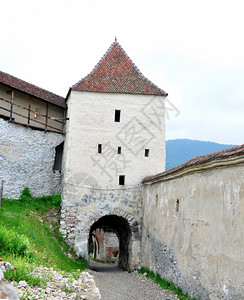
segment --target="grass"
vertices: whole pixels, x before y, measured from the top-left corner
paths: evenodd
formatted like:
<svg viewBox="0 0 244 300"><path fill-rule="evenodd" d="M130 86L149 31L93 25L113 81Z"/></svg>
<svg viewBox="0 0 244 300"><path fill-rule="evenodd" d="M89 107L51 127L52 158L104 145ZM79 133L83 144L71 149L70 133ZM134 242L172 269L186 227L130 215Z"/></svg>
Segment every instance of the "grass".
<svg viewBox="0 0 244 300"><path fill-rule="evenodd" d="M157 283L161 288L166 290L170 290L176 294L179 298L181 300L197 300L197 298L191 298L187 293L185 294L184 295L183 291L172 282L167 281L167 280L162 278L159 274L155 274L147 269L143 267L138 271L138 272L142 274L146 274L146 277L149 278Z"/></svg>
<svg viewBox="0 0 244 300"><path fill-rule="evenodd" d="M45 287L46 285L47 280L46 279L42 279L36 276L32 275L33 269L33 265L32 265L28 263L27 265L25 261L22 261L22 263L18 262L17 265L18 266L16 270L9 269L8 268L4 274L5 278L11 281L13 281L13 280L18 282L22 280L24 280L29 283L29 285L39 286L41 287ZM16 264L16 259L15 262Z"/></svg>
<svg viewBox="0 0 244 300"><path fill-rule="evenodd" d="M115 262L110 260L106 260L94 259L92 257L91 261L92 260L99 263L106 264L115 264Z"/></svg>
<svg viewBox="0 0 244 300"><path fill-rule="evenodd" d="M6 279L14 280L18 281L25 280L33 285L42 285L46 283L30 275L35 266L44 266L67 272L75 273L87 267L87 262L81 258L76 258L73 252L64 241L59 230L59 222L58 218L52 215L60 216L60 196L56 195L37 198L33 198L30 194L25 198L26 191L22 196L22 200L13 200L3 199L0 211L0 257L5 261L10 262L13 266L17 267L17 270L8 270L5 274Z"/></svg>

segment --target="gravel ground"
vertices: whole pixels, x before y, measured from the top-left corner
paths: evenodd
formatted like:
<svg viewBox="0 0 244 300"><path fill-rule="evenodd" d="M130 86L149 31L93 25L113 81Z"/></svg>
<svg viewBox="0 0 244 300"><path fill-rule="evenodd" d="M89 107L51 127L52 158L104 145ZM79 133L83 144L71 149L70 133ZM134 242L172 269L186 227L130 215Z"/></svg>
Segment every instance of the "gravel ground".
<svg viewBox="0 0 244 300"><path fill-rule="evenodd" d="M112 264L103 264L95 262L91 262L90 265L91 271L89 271L94 277L96 284L100 291L103 300L155 300L159 299L164 300L176 300L179 298L170 291L163 290L155 283L151 280L142 275L135 272L130 273L120 270L116 265Z"/></svg>

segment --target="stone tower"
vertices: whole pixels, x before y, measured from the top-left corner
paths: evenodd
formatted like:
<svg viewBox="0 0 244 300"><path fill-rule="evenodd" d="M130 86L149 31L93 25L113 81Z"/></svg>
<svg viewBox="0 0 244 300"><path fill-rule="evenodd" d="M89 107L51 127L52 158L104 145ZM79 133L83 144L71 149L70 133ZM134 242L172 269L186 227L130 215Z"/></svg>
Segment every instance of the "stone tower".
<svg viewBox="0 0 244 300"><path fill-rule="evenodd" d="M127 55L118 42L114 42L92 71L72 87L67 95L68 115L64 153L64 181L62 197L62 212L61 231L71 245L72 243L77 254L88 258L92 239L92 232L98 228L117 233L120 247L119 264L124 269L135 267L140 261L142 201L142 191L141 182L144 177L161 172L165 167L165 127L164 123L165 107L164 102L167 94L143 76Z"/></svg>

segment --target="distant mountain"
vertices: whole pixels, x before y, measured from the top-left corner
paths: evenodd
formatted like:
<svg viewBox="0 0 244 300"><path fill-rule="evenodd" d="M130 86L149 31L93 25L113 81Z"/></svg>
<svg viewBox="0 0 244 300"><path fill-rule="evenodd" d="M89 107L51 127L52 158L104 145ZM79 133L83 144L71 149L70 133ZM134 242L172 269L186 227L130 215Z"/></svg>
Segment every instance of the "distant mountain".
<svg viewBox="0 0 244 300"><path fill-rule="evenodd" d="M235 145L224 144L220 144L213 142L209 142L197 140L183 139L177 139L173 140L170 140L166 141L166 168L167 170L181 164L194 157L203 154L214 152L225 149L235 146Z"/></svg>

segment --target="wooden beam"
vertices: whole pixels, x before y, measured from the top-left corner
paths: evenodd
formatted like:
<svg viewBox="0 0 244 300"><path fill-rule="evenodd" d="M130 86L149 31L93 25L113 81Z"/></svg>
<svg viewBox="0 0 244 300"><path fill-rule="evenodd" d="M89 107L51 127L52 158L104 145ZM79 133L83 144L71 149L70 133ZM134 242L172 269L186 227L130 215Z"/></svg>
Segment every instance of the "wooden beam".
<svg viewBox="0 0 244 300"><path fill-rule="evenodd" d="M28 114L28 125L30 125L30 119L31 105L31 96L29 96L29 101Z"/></svg>
<svg viewBox="0 0 244 300"><path fill-rule="evenodd" d="M62 131L64 134L65 127L65 123L66 113L66 109L64 109L64 111L63 118L64 116L62 127Z"/></svg>
<svg viewBox="0 0 244 300"><path fill-rule="evenodd" d="M45 128L45 132L47 129L48 124L47 126L48 123L48 101L46 104L46 115Z"/></svg>
<svg viewBox="0 0 244 300"><path fill-rule="evenodd" d="M27 108L21 105L14 103L13 104L13 105L23 109L25 110L29 110L29 108ZM34 112L32 113L39 115L43 117L46 117L46 115L40 113L30 109L30 112ZM64 122L62 121L57 120L50 118L52 117L48 117L48 119L50 119L61 124ZM5 99L1 98L0 99L1 100L5 102L10 103L11 103L11 102ZM31 118L30 119L31 121Z"/></svg>
<svg viewBox="0 0 244 300"><path fill-rule="evenodd" d="M29 118L25 116L16 112L13 112L13 114L17 115L23 118L27 119ZM63 131L55 127L48 125L46 126L53 129L54 129L60 132L61 134L62 132ZM45 125L44 123L31 118L30 119L30 120L39 124L44 125ZM0 109L10 112L10 110L2 107L0 105ZM23 124L18 122L20 124L25 125L27 124Z"/></svg>
<svg viewBox="0 0 244 300"><path fill-rule="evenodd" d="M10 120L12 123L13 120L13 116L12 118L13 114L13 106L14 94L14 90L12 90L11 95L11 101L10 116Z"/></svg>

